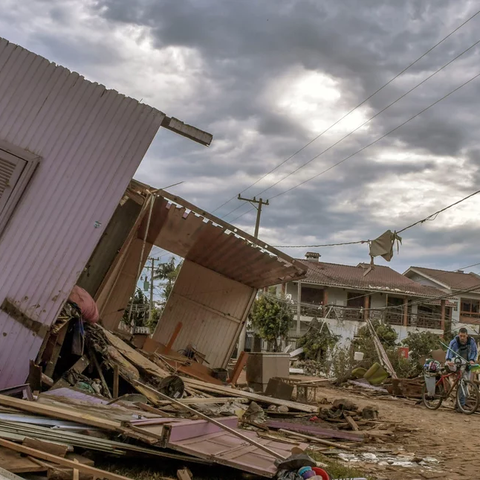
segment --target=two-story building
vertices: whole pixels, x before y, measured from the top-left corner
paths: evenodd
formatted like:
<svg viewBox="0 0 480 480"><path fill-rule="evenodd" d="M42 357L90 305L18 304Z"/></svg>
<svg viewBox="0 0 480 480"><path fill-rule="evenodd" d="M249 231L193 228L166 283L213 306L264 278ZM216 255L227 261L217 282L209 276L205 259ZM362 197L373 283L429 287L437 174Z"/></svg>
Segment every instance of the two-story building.
<svg viewBox="0 0 480 480"><path fill-rule="evenodd" d="M437 288L448 294L451 305L451 312L452 328L457 330L461 327L466 327L472 333L480 334L480 276L474 273L466 273L462 271L448 271L414 266L410 268L403 274L408 278L425 286Z"/></svg>
<svg viewBox="0 0 480 480"><path fill-rule="evenodd" d="M340 336L339 345L348 346L360 327L365 325L367 319L378 319L390 324L397 331L399 340L405 339L409 331L430 331L439 335L444 334L445 320L450 318L450 307L446 299L441 299L445 292L435 287L419 283L385 266L372 265L360 263L356 266L319 262L319 254L308 253L306 260L300 260L308 269L306 275L301 281L284 284L277 288L277 294L282 294L291 300L295 315L295 325L289 335L292 344L307 331L309 323L313 317L326 322L332 333Z"/></svg>

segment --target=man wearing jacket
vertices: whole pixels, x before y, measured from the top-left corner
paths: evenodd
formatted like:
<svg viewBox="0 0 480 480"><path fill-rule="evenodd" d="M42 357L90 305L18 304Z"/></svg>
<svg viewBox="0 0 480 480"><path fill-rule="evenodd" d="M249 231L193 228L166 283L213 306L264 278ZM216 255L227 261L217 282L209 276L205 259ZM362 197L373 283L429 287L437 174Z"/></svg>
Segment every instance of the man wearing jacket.
<svg viewBox="0 0 480 480"><path fill-rule="evenodd" d="M464 359L469 363L474 364L478 355L476 343L473 338L468 336L468 332L466 328L460 328L459 333L450 343L449 348L446 353L446 361L450 363L455 356L455 353Z"/></svg>
<svg viewBox="0 0 480 480"><path fill-rule="evenodd" d="M476 360L478 352L476 343L473 338L468 336L468 329L461 327L458 334L454 339L452 339L446 354L446 363L452 363L452 359L459 356L469 363L474 364ZM459 399L461 404L465 405L465 398L462 394ZM469 379L470 375L469 373L465 371L464 378ZM455 410L460 411L457 406Z"/></svg>

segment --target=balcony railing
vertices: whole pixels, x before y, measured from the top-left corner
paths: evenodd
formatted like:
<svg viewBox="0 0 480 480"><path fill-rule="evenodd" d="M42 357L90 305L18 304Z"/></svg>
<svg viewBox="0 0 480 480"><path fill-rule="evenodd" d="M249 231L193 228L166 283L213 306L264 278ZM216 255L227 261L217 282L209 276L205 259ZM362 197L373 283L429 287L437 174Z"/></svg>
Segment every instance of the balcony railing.
<svg viewBox="0 0 480 480"><path fill-rule="evenodd" d="M334 319L342 321L346 320L363 322L368 318L372 320L378 320L393 325L404 325L405 319L405 315L403 308L395 309L369 309L349 307L334 305L327 305L325 306L302 303L300 306L300 312L302 317L310 317ZM432 313L419 311L416 314L409 311L407 315L407 326L435 329L440 329L442 322L441 316ZM298 312L296 302L290 305L295 316Z"/></svg>

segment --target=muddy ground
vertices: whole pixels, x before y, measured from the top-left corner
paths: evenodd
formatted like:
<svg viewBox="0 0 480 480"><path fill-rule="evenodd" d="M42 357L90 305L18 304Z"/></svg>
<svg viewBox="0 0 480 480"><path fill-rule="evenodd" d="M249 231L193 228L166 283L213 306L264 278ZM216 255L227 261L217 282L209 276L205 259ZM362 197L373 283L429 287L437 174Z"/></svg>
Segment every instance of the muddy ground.
<svg viewBox="0 0 480 480"><path fill-rule="evenodd" d="M480 414L468 416L456 413L450 404L435 411L428 410L422 405L416 405L414 401L387 397L368 397L351 392L347 389L322 387L319 393L330 401L336 398L348 398L360 406L376 405L379 411L380 420L388 420L399 423L399 427L393 441L387 440L385 444L376 444L378 452L391 450L395 455L396 451L400 457L406 453L414 454L417 460L415 468L390 465L379 465L372 462L349 463L360 471L364 471L370 478L390 480L419 480L428 479L455 480L459 479L480 480L480 439L478 433L480 426ZM419 458L427 459L422 467L418 462ZM411 430L406 433L401 430Z"/></svg>

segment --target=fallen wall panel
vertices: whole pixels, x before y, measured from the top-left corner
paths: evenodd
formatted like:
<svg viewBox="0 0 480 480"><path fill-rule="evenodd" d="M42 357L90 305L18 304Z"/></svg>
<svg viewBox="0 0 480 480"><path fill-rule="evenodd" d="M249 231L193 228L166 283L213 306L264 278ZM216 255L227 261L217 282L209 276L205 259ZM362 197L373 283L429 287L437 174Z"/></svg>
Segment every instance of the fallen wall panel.
<svg viewBox="0 0 480 480"><path fill-rule="evenodd" d="M206 355L206 359L212 367L223 367L227 364L254 297L256 289L227 278L213 271L189 261L185 260L162 315L152 338L161 343L167 344L178 323L182 321L182 328L173 345L173 349L177 351L185 349L190 344Z"/></svg>
<svg viewBox="0 0 480 480"><path fill-rule="evenodd" d="M0 305L7 297L19 312L16 320L0 309L0 388L25 382L30 360L35 358L44 338L25 326L24 318L48 326L54 321L79 276L84 269L139 164L161 124L165 114L106 88L7 41L0 38L0 140L40 156L38 166L0 237Z"/></svg>

